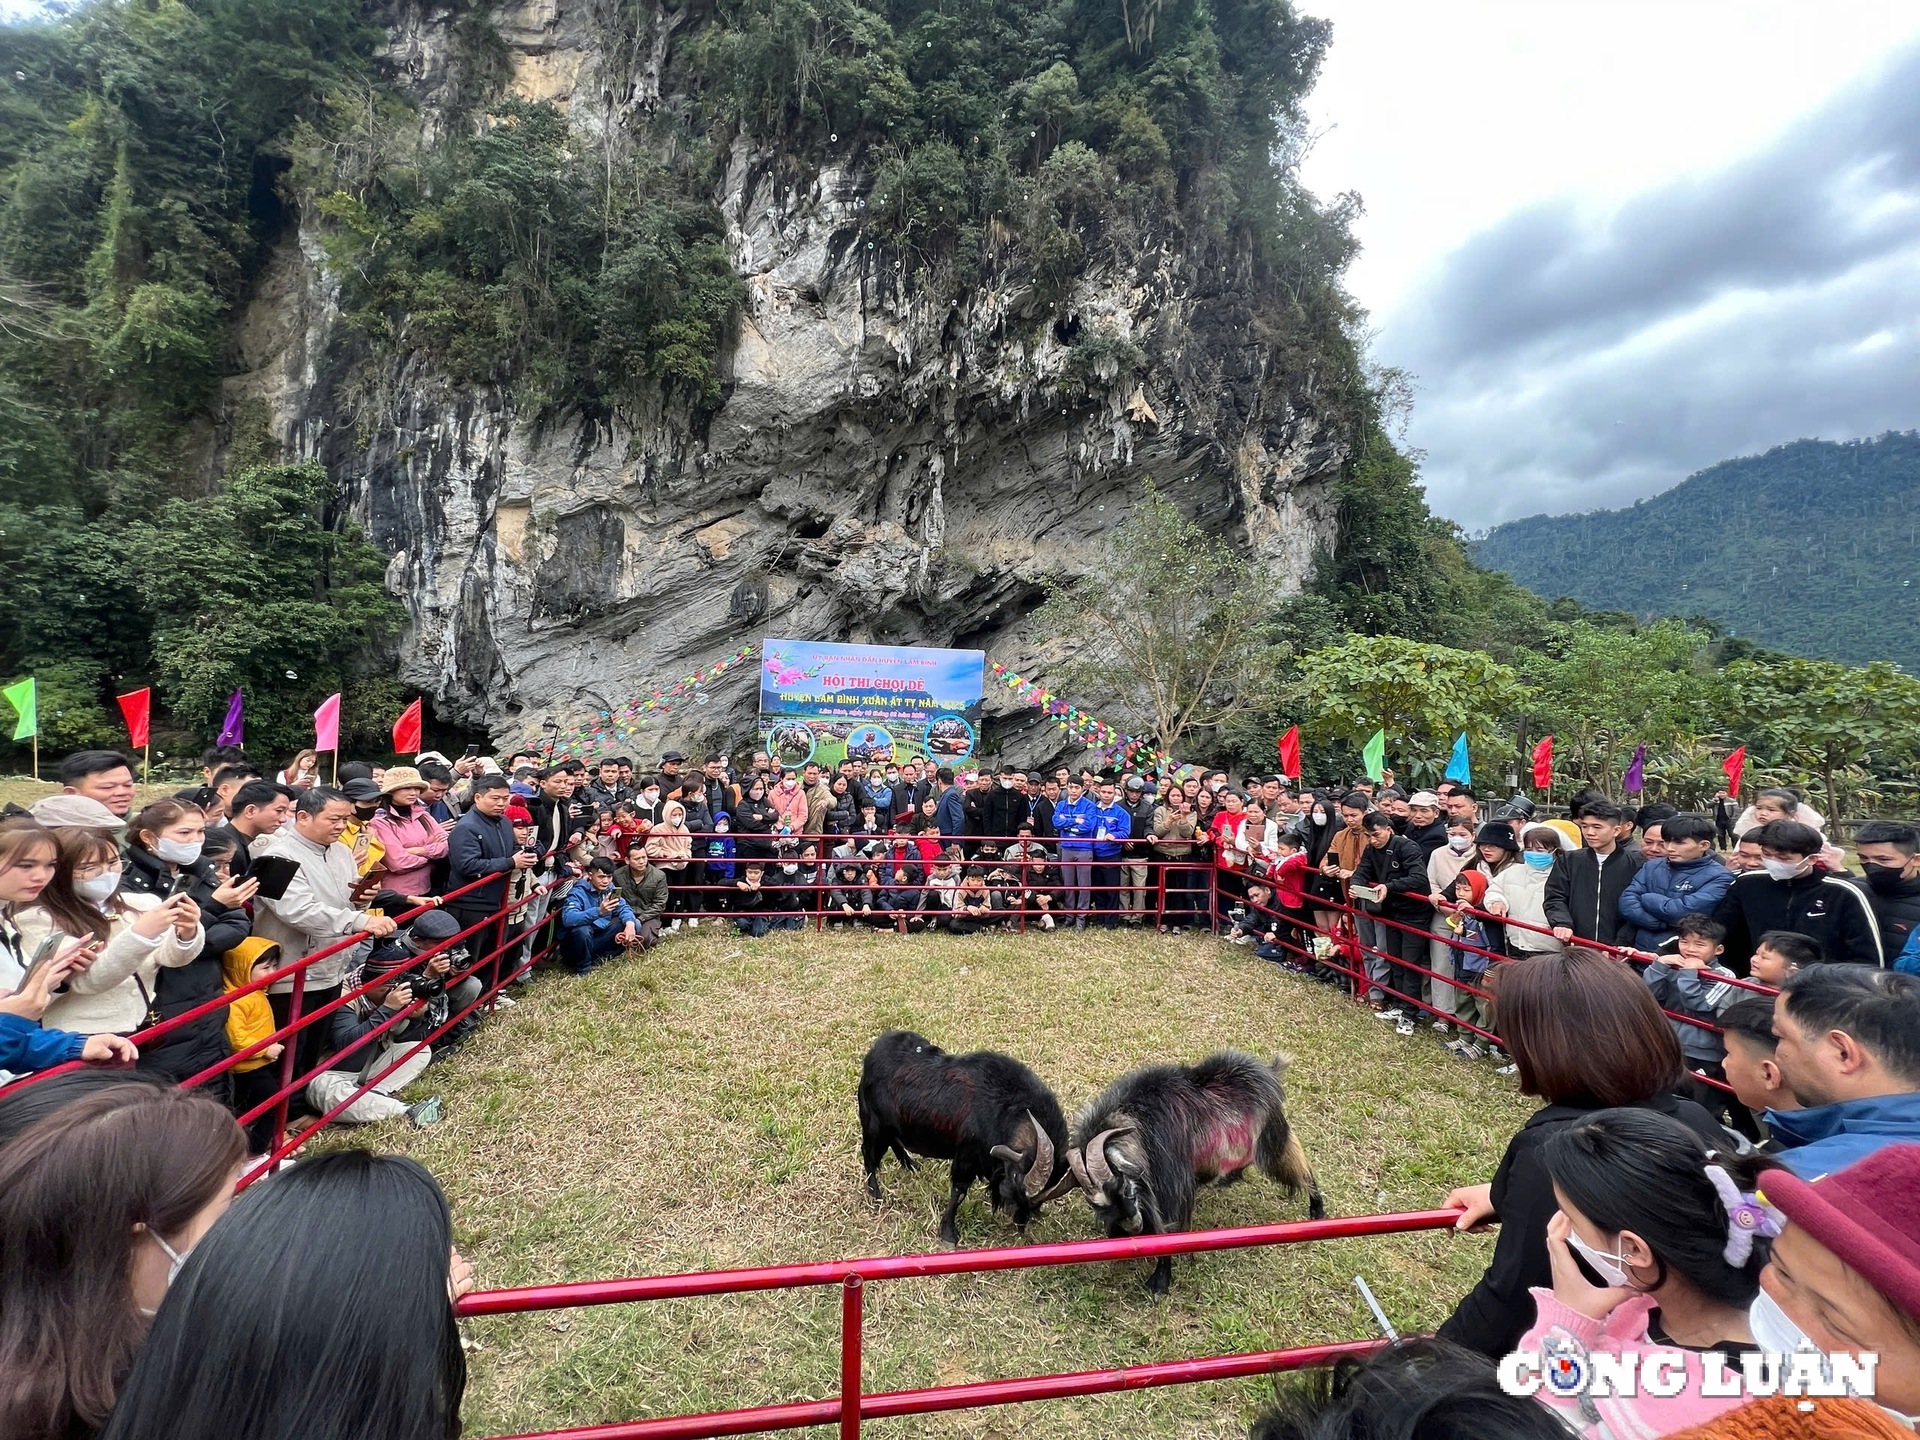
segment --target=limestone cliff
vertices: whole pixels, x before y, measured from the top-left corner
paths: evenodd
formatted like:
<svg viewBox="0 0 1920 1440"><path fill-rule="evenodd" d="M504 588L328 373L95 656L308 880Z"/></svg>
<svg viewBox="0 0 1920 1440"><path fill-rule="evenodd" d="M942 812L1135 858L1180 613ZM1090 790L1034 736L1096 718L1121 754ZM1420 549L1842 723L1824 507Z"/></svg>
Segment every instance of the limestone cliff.
<svg viewBox="0 0 1920 1440"><path fill-rule="evenodd" d="M504 737L626 700L762 634L981 647L1022 671L1045 673L1048 640L1024 623L1050 576L1073 572L1148 479L1297 589L1332 534L1328 482L1346 457L1347 433L1317 402L1314 373L1276 373L1230 256L1184 254L1173 238L1090 263L1060 300L1041 308L1017 281L930 303L862 224L872 177L857 151L806 166L733 138L715 195L747 303L723 365L725 401L707 418L664 404L631 421L572 421L538 431L504 390L454 386L417 356L371 359L345 341L310 213L280 250L239 331L246 373L228 386L228 406L264 399L281 442L345 478L371 539L392 557L387 583L410 610L400 678L430 694L437 714ZM594 0L519 0L494 12L514 93L564 106L576 127L624 126L653 109L672 80L681 11L656 10L615 71ZM387 68L432 128L463 64L452 10L404 2L390 16ZM744 678L652 731L662 743L745 733L755 700ZM1128 341L1147 357L1138 380L1069 374L1073 342L1095 334ZM1052 733L989 696L990 731L1025 759L1055 750ZM349 382L368 363L379 366L378 384Z"/></svg>

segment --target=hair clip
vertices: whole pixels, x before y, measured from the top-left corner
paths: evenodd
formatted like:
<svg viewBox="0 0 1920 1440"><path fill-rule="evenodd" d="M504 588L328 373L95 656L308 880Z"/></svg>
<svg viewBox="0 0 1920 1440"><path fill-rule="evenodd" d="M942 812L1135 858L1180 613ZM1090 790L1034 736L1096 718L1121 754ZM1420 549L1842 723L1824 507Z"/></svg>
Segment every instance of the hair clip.
<svg viewBox="0 0 1920 1440"><path fill-rule="evenodd" d="M1757 1194L1741 1192L1727 1171L1718 1165L1710 1164L1705 1167L1705 1174L1715 1189L1728 1216L1728 1238L1722 1254L1727 1264L1736 1268L1744 1267L1751 1256L1756 1236L1770 1239L1779 1235L1784 1225L1784 1217Z"/></svg>

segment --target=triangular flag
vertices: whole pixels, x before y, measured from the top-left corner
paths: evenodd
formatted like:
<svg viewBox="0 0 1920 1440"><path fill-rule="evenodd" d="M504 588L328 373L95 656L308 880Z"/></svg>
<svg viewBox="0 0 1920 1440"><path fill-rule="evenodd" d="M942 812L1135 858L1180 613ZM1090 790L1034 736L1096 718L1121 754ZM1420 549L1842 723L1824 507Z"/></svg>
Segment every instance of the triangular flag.
<svg viewBox="0 0 1920 1440"><path fill-rule="evenodd" d="M1379 783L1384 778L1385 738L1384 727L1376 732L1366 743L1362 751L1362 757L1366 773L1369 779Z"/></svg>
<svg viewBox="0 0 1920 1440"><path fill-rule="evenodd" d="M1 694L17 712L18 720L12 737L15 741L37 737L37 704L35 680L31 676L1 690Z"/></svg>
<svg viewBox="0 0 1920 1440"><path fill-rule="evenodd" d="M1298 781L1302 775L1302 767L1298 726L1294 725L1278 739L1277 746L1282 772L1287 778Z"/></svg>
<svg viewBox="0 0 1920 1440"><path fill-rule="evenodd" d="M324 700L314 713L315 735L315 749L321 752L338 752L341 694L336 693Z"/></svg>
<svg viewBox="0 0 1920 1440"><path fill-rule="evenodd" d="M1644 790L1644 769L1646 757L1646 747L1645 742L1638 744L1632 760L1623 777L1623 790L1630 794L1637 794Z"/></svg>
<svg viewBox="0 0 1920 1440"><path fill-rule="evenodd" d="M127 726L132 747L141 748L149 744L151 687L144 688L116 697Z"/></svg>
<svg viewBox="0 0 1920 1440"><path fill-rule="evenodd" d="M1471 774L1467 736L1463 733L1457 737L1443 778L1467 786L1471 786Z"/></svg>
<svg viewBox="0 0 1920 1440"><path fill-rule="evenodd" d="M237 689L230 697L225 718L215 743L222 746L230 745L244 746L244 705L243 692Z"/></svg>
<svg viewBox="0 0 1920 1440"><path fill-rule="evenodd" d="M1747 756L1747 747L1742 745L1728 755L1721 767L1727 777L1730 796L1737 800L1740 794L1742 777Z"/></svg>
<svg viewBox="0 0 1920 1440"><path fill-rule="evenodd" d="M1548 735L1535 745L1532 756L1533 784L1536 789L1545 790L1550 788L1552 780L1554 736Z"/></svg>
<svg viewBox="0 0 1920 1440"><path fill-rule="evenodd" d="M416 754L423 748L422 741L423 727L422 698L416 698L393 725L392 734L395 752L402 755Z"/></svg>

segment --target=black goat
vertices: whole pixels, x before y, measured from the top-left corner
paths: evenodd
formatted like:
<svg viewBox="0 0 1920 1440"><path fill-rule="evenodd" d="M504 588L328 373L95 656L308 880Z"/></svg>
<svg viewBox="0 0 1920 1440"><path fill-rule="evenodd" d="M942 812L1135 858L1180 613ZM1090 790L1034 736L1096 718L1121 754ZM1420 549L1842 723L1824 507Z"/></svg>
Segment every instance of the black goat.
<svg viewBox="0 0 1920 1440"><path fill-rule="evenodd" d="M1196 1190L1203 1183L1232 1184L1254 1165L1292 1193L1307 1190L1311 1218L1323 1218L1326 1209L1313 1172L1284 1113L1283 1058L1269 1065L1242 1052L1222 1051L1193 1066L1161 1065L1136 1070L1115 1081L1079 1115L1074 1126L1075 1144L1067 1156L1072 1173L1111 1237L1182 1232L1191 1229ZM1148 1280L1151 1293L1164 1296L1171 1286L1171 1256L1161 1256Z"/></svg>
<svg viewBox="0 0 1920 1440"><path fill-rule="evenodd" d="M890 1030L875 1041L864 1059L858 1097L866 1185L873 1200L882 1197L877 1170L890 1148L906 1170L916 1168L912 1155L951 1161L950 1196L938 1230L943 1243L958 1245L957 1212L974 1179L985 1180L993 1209L1009 1211L1022 1231L1045 1199L1066 1188L1072 1179L1063 1159L1068 1133L1063 1113L1051 1090L1025 1064L990 1050L952 1056L920 1034Z"/></svg>

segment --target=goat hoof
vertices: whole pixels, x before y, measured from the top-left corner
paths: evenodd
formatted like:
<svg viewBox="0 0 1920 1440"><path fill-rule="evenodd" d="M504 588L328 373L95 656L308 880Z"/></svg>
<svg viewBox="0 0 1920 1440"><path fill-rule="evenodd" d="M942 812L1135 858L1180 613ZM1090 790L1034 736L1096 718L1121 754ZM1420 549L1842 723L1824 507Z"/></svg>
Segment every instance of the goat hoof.
<svg viewBox="0 0 1920 1440"><path fill-rule="evenodd" d="M1309 1219L1320 1220L1326 1218L1326 1207L1323 1199L1320 1195L1316 1194L1310 1198L1309 1213Z"/></svg>
<svg viewBox="0 0 1920 1440"><path fill-rule="evenodd" d="M956 1229L949 1230L943 1228L939 1233L938 1237L941 1243L951 1248L959 1248L961 1242Z"/></svg>

